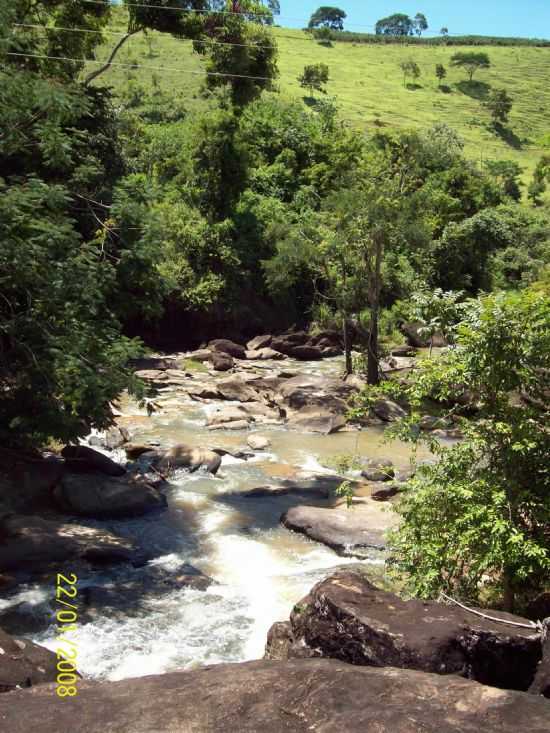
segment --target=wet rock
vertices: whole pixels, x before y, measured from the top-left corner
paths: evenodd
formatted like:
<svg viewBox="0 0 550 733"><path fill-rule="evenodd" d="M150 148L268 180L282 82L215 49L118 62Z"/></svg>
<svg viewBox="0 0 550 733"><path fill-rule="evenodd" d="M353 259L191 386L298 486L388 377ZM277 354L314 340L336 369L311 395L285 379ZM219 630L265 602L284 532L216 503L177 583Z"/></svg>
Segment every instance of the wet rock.
<svg viewBox="0 0 550 733"><path fill-rule="evenodd" d="M285 479L276 484L266 485L236 492L240 496L247 498L251 498L290 495L302 495L310 498L327 499L331 497L342 482L341 477L322 474L307 478Z"/></svg>
<svg viewBox="0 0 550 733"><path fill-rule="evenodd" d="M215 351L224 353L238 359L245 359L245 347L227 339L217 339L212 341L208 345L211 351Z"/></svg>
<svg viewBox="0 0 550 733"><path fill-rule="evenodd" d="M93 473L98 472L113 477L117 477L122 476L126 473L126 469L108 457L97 451L87 446L80 446L68 446L64 447L61 453L65 460L68 469L73 472L82 473Z"/></svg>
<svg viewBox="0 0 550 733"><path fill-rule="evenodd" d="M162 371L169 369L177 369L177 360L173 358L159 357L142 357L144 358L131 359L130 364L135 371L153 370Z"/></svg>
<svg viewBox="0 0 550 733"><path fill-rule="evenodd" d="M408 322L401 325L401 330L407 339L410 345L417 348L424 348L430 346L430 339L434 347L442 347L447 346L447 342L441 333L435 333L432 339L428 336L419 333L423 325L419 322Z"/></svg>
<svg viewBox="0 0 550 733"><path fill-rule="evenodd" d="M389 481L393 479L395 475L395 470L393 466L393 462L389 459L383 458L379 458L375 459L368 459L363 462L363 467L361 473L363 477L370 481L377 482Z"/></svg>
<svg viewBox="0 0 550 733"><path fill-rule="evenodd" d="M405 417L406 413L404 409L392 400L386 399L379 399L374 402L373 407L373 411L377 417L386 422L395 422Z"/></svg>
<svg viewBox="0 0 550 733"><path fill-rule="evenodd" d="M255 389L240 378L234 377L217 383L217 391L222 398L228 400L242 402L249 402L258 401L259 395Z"/></svg>
<svg viewBox="0 0 550 733"><path fill-rule="evenodd" d="M346 425L346 418L341 414L337 414L321 407L309 406L305 406L290 417L287 424L290 429L305 432L320 433L324 435L328 435L336 432Z"/></svg>
<svg viewBox="0 0 550 733"><path fill-rule="evenodd" d="M95 564L104 564L112 562L139 562L140 554L134 542L116 535L103 529L87 527L79 524L48 520L33 516L11 514L0 518L0 572L40 573L53 567L59 569L60 564L69 561L74 562L81 560Z"/></svg>
<svg viewBox="0 0 550 733"><path fill-rule="evenodd" d="M20 687L20 689L55 681L57 674L57 658L55 653L28 640L10 636L0 628L0 692L8 692ZM10 729L5 727L6 732Z"/></svg>
<svg viewBox="0 0 550 733"><path fill-rule="evenodd" d="M323 353L326 351L318 346L304 345L297 345L289 348L287 352L289 356L296 359L306 361L315 360L319 360L326 356L335 355L332 353Z"/></svg>
<svg viewBox="0 0 550 733"><path fill-rule="evenodd" d="M543 624L542 639L543 650L542 653L542 658L537 668L534 680L529 690L532 694L541 695L550 699L550 618L547 618Z"/></svg>
<svg viewBox="0 0 550 733"><path fill-rule="evenodd" d="M37 457L32 459L25 456L14 453L9 456L0 454L0 511L31 512L50 508L52 499L52 490L60 481L65 471L65 465L63 461L56 458L47 458Z"/></svg>
<svg viewBox="0 0 550 733"><path fill-rule="evenodd" d="M21 634L26 635L32 635L47 629L51 624L55 623L55 613L47 603L41 604L33 604L23 601L11 606L9 606L0 612L0 629L10 634L17 635Z"/></svg>
<svg viewBox="0 0 550 733"><path fill-rule="evenodd" d="M250 423L246 420L236 420L234 421L210 425L208 426L208 430L212 431L221 430L246 430L250 427Z"/></svg>
<svg viewBox="0 0 550 733"><path fill-rule="evenodd" d="M206 422L207 426L212 426L225 424L236 421L248 420L248 417L247 413L242 406L230 406L217 409L217 410L209 415Z"/></svg>
<svg viewBox="0 0 550 733"><path fill-rule="evenodd" d="M114 426L108 430L103 434L91 436L88 441L91 447L96 446L112 450L121 447L129 441L130 437L128 430L123 427Z"/></svg>
<svg viewBox="0 0 550 733"><path fill-rule="evenodd" d="M249 360L281 360L285 358L285 355L281 353L270 348L264 348L257 350L246 350L246 358Z"/></svg>
<svg viewBox="0 0 550 733"><path fill-rule="evenodd" d="M40 733L56 733L75 730L75 721L86 721L86 733L135 733L140 730L161 733L184 733L191 731L214 733L296 733L308 731L323 733L395 733L486 733L547 733L549 705L544 699L518 692L497 691L457 677L449 678L408 670L356 667L334 660L312 659L280 662L262 661L219 665L119 681L88 681L79 683L79 694L63 705L49 687L40 686L29 690L18 690L0 698L0 719L8 733L28 733L40 721Z"/></svg>
<svg viewBox="0 0 550 733"><path fill-rule="evenodd" d="M417 353L415 347L408 345L400 345L402 346L397 346L391 349L391 355L397 357L414 357Z"/></svg>
<svg viewBox="0 0 550 733"><path fill-rule="evenodd" d="M154 488L147 483L134 476L118 478L89 474L65 476L60 485L54 491L55 498L60 508L64 511L82 516L94 518L120 518L141 516L151 511L163 508L167 505L165 497Z"/></svg>
<svg viewBox="0 0 550 733"><path fill-rule="evenodd" d="M527 690L532 682L541 651L540 635L533 630L520 628L479 617L454 605L450 606L431 601L411 600L406 602L392 593L378 589L363 574L342 570L317 584L303 600L295 606L290 619L295 645L313 650L320 656L339 659L357 665L386 666L413 669L445 675L456 674L496 687ZM525 619L492 610L489 615L505 620L528 623Z"/></svg>
<svg viewBox="0 0 550 733"><path fill-rule="evenodd" d="M196 362L206 362L210 361L212 354L211 349L201 349L188 353L186 356L186 358Z"/></svg>
<svg viewBox="0 0 550 733"><path fill-rule="evenodd" d="M201 400L205 400L220 399L221 396L217 388L214 384L210 385L208 384L201 384L199 385L195 385L188 390L188 394L192 399Z"/></svg>
<svg viewBox="0 0 550 733"><path fill-rule="evenodd" d="M267 334L265 335L261 335L254 338L249 341L246 346L247 350L251 351L255 351L270 347L273 337Z"/></svg>
<svg viewBox="0 0 550 733"><path fill-rule="evenodd" d="M129 443L125 445L124 449L128 458L132 460L136 460L141 456L146 453L155 450L155 446L150 444Z"/></svg>
<svg viewBox="0 0 550 733"><path fill-rule="evenodd" d="M371 498L375 501L388 501L399 494L402 490L402 485L398 484L391 484L389 485L385 485L384 488L377 488L373 490L371 494Z"/></svg>
<svg viewBox="0 0 550 733"><path fill-rule="evenodd" d="M383 512L375 502L366 503L366 499L362 504L358 505L352 510L342 506L331 508L308 506L299 506L289 509L281 518L281 522L286 528L303 534L326 545L342 555L363 557L367 548L382 550L386 547L384 532L395 520L392 516Z"/></svg>
<svg viewBox="0 0 550 733"><path fill-rule="evenodd" d="M178 468L187 468L193 471L203 469L215 475L221 464L221 457L216 453L210 450L198 448L194 448L185 444L180 444L164 451L158 451L153 463L161 472L165 474Z"/></svg>
<svg viewBox="0 0 550 733"><path fill-rule="evenodd" d="M247 437L247 443L250 448L254 450L265 450L271 446L271 441L266 437L259 434L254 434Z"/></svg>
<svg viewBox="0 0 550 733"><path fill-rule="evenodd" d="M211 359L214 370L222 372L231 370L234 366L234 362L233 357L226 353L220 352L214 350L212 353L212 357Z"/></svg>

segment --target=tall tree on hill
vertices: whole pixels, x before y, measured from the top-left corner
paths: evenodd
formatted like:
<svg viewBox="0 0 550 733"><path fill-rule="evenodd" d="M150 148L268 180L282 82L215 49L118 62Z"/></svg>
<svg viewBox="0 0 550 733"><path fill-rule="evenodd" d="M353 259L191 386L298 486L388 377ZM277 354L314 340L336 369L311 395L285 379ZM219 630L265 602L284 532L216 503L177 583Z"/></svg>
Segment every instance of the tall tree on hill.
<svg viewBox="0 0 550 733"><path fill-rule="evenodd" d="M486 108L490 111L495 126L501 125L507 123L513 106L513 101L505 89L493 89L489 97L485 103Z"/></svg>
<svg viewBox="0 0 550 733"><path fill-rule="evenodd" d="M404 76L404 86L409 77L415 81L420 78L421 74L421 70L419 66L415 61L410 59L401 63L400 66Z"/></svg>
<svg viewBox="0 0 550 733"><path fill-rule="evenodd" d="M336 7L322 6L313 13L310 19L308 26L309 29L313 29L322 26L338 31L342 31L344 27L344 21L347 16L346 12Z"/></svg>
<svg viewBox="0 0 550 733"><path fill-rule="evenodd" d="M415 25L413 20L407 15L400 12L379 20L376 24L375 29L376 35L386 35L400 37L404 37L413 35Z"/></svg>
<svg viewBox="0 0 550 733"><path fill-rule="evenodd" d="M543 197L547 189L547 183L550 182L550 155L544 155L538 162L533 175L533 179L529 187L528 194L530 199L535 206L540 206L543 201Z"/></svg>
<svg viewBox="0 0 550 733"><path fill-rule="evenodd" d="M429 25L426 16L422 13L416 13L414 20L414 29L416 33L420 37L427 29L428 31Z"/></svg>
<svg viewBox="0 0 550 733"><path fill-rule="evenodd" d="M447 73L446 69L443 64L437 64L436 67L436 76L438 80L440 85L447 75Z"/></svg>
<svg viewBox="0 0 550 733"><path fill-rule="evenodd" d="M474 74L480 70L486 70L490 68L491 64L490 59L487 53L483 52L468 51L455 53L451 58L451 66L459 68L464 68L467 72L469 76L469 81L472 82Z"/></svg>
<svg viewBox="0 0 550 733"><path fill-rule="evenodd" d="M310 90L311 95L314 90L321 91L325 91L325 85L329 79L329 66L323 63L311 65L305 66L303 73L298 79L301 86Z"/></svg>

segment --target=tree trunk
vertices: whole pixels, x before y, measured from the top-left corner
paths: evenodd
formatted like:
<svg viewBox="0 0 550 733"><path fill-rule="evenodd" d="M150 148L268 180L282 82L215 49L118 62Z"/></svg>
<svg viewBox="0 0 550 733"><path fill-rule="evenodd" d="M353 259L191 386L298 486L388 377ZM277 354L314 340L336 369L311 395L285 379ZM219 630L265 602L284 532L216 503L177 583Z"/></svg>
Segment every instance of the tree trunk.
<svg viewBox="0 0 550 733"><path fill-rule="evenodd" d="M379 313L378 303L371 307L370 322L368 348L367 380L369 385L376 385L380 382L378 352L378 317Z"/></svg>
<svg viewBox="0 0 550 733"><path fill-rule="evenodd" d="M511 575L509 570L505 569L503 576L503 600L504 610L510 613L514 613L515 603L515 593L513 589Z"/></svg>
<svg viewBox="0 0 550 733"><path fill-rule="evenodd" d="M346 313L343 319L343 338L345 357L345 372L347 376L353 373L353 366L351 348L351 340L350 336L349 321Z"/></svg>
<svg viewBox="0 0 550 733"><path fill-rule="evenodd" d="M378 350L378 329L381 283L381 272L383 252L383 236L378 232L373 235L374 254L373 261L373 267L368 267L369 275L368 297L370 308L370 322L368 348L367 381L369 385L377 385L380 381L380 376Z"/></svg>

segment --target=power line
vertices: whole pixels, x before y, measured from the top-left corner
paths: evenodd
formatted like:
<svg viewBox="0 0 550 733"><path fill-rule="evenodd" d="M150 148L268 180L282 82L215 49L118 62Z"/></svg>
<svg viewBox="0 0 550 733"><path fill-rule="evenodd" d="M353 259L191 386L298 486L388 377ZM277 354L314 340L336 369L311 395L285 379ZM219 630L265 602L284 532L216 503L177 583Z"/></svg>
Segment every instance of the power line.
<svg viewBox="0 0 550 733"><path fill-rule="evenodd" d="M122 37L128 35L127 33L118 32L114 31L63 27L57 26L45 26L33 24L27 24L17 23L12 27L17 28L39 29L47 32L51 31L56 32L75 32L97 34L104 34L118 36ZM256 44L252 43L245 44L226 42L210 39L175 38L174 40L181 42L197 41L197 42L210 44L253 48L260 49L272 49L274 46ZM294 40L312 42L313 39L303 38L296 38L289 36L278 36Z"/></svg>
<svg viewBox="0 0 550 733"><path fill-rule="evenodd" d="M178 67L174 67L154 66L138 64L129 64L118 62L113 62L108 65L134 69L140 68L155 71L166 71L218 77L246 79L262 81L274 81L273 77L267 77L238 74L233 74L218 72L199 71ZM61 56L52 56L44 54L34 54L15 52L6 52L6 56L43 59L59 61L69 61L87 64L90 63L104 65L106 61L101 61ZM4 41L9 39L0 39Z"/></svg>

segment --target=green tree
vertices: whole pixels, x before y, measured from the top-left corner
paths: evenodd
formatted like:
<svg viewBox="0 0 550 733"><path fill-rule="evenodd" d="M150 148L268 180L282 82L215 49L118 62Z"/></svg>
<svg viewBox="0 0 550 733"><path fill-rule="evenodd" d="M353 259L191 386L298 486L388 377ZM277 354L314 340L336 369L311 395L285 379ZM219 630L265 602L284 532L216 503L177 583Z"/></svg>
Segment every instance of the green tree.
<svg viewBox="0 0 550 733"><path fill-rule="evenodd" d="M526 598L546 587L550 578L550 486L547 463L550 441L547 428L548 406L544 397L550 386L550 298L527 290L521 294L493 295L470 302L458 327L457 346L437 359L423 362L403 393L413 412L394 433L417 444L423 435L417 428L425 398L436 399L443 405L454 405L460 390L467 389L476 401L477 412L467 420L460 420L465 440L449 448L430 439L431 449L437 454L437 464L421 468L397 508L403 522L392 538L394 568L406 578L412 591L422 597L435 597L442 590L476 603L491 590L506 610L513 611L517 597ZM390 391L402 389L393 384Z"/></svg>
<svg viewBox="0 0 550 733"><path fill-rule="evenodd" d="M439 81L439 85L441 85L442 81L446 78L447 74L447 70L443 64L437 64L436 67L436 71L435 69L436 76Z"/></svg>
<svg viewBox="0 0 550 733"><path fill-rule="evenodd" d="M419 79L421 75L421 70L418 64L413 60L408 60L400 63L400 67L403 73L404 79L403 84L406 87L407 79L411 79L415 81Z"/></svg>
<svg viewBox="0 0 550 733"><path fill-rule="evenodd" d="M544 155L538 162L533 175L533 179L529 187L528 192L529 198L535 206L541 205L547 188L547 183L550 179L550 155Z"/></svg>
<svg viewBox="0 0 550 733"><path fill-rule="evenodd" d="M427 29L428 31L429 25L426 16L422 13L417 13L414 18L414 31L419 38Z"/></svg>
<svg viewBox="0 0 550 733"><path fill-rule="evenodd" d="M413 35L415 27L415 23L408 15L401 13L397 13L381 19L376 23L375 31L377 35L385 35L403 37Z"/></svg>
<svg viewBox="0 0 550 733"><path fill-rule="evenodd" d="M513 101L505 89L493 89L489 97L485 103L486 108L490 111L495 126L501 125L507 123L513 106Z"/></svg>
<svg viewBox="0 0 550 733"><path fill-rule="evenodd" d="M329 79L329 66L323 63L319 63L317 64L305 66L302 75L297 79L302 87L309 89L312 95L315 90L325 92L325 86Z"/></svg>
<svg viewBox="0 0 550 733"><path fill-rule="evenodd" d="M442 27L439 34L445 37L449 35L449 31L447 27Z"/></svg>
<svg viewBox="0 0 550 733"><path fill-rule="evenodd" d="M409 314L410 318L420 324L419 333L429 338L430 344L430 356L432 355L434 335L441 333L449 343L454 340L454 330L460 319L462 308L460 301L464 298L464 291L443 291L440 287L434 290L424 289L412 294Z"/></svg>
<svg viewBox="0 0 550 733"><path fill-rule="evenodd" d="M487 53L483 52L468 51L455 53L451 58L451 66L465 69L469 76L469 81L472 82L474 74L480 70L486 70L490 68L491 64L490 59Z"/></svg>
<svg viewBox="0 0 550 733"><path fill-rule="evenodd" d="M342 31L344 27L344 21L347 15L344 11L336 7L322 6L315 11L312 15L309 22L308 27L312 29L322 26L326 27L332 30Z"/></svg>
<svg viewBox="0 0 550 733"><path fill-rule="evenodd" d="M485 168L489 175L495 179L502 188L504 194L515 201L520 201L521 197L521 177L523 170L521 166L514 161L506 160L499 160L495 161L489 161L485 164Z"/></svg>

